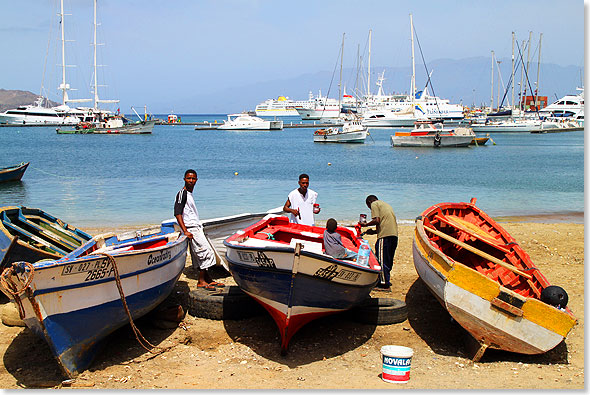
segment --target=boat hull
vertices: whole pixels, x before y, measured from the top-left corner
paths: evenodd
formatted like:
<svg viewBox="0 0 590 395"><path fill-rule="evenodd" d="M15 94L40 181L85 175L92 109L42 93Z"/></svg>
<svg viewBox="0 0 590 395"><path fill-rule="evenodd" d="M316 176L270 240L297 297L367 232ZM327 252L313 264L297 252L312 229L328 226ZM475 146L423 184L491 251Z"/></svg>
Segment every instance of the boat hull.
<svg viewBox="0 0 590 395"><path fill-rule="evenodd" d="M441 213L447 213L454 209L469 209L469 203L441 203L433 208L426 210L416 223L413 246L413 258L416 271L431 292L452 317L460 325L480 344L482 352L487 348L492 348L524 354L540 354L557 346L567 335L576 322L570 311L562 310L541 302L538 298L518 294L506 284L501 284L499 278L508 279L506 273L499 275L498 279L494 279L486 270L470 267L446 255L432 242L424 228L423 218L432 218L427 214L438 208L442 209ZM546 287L550 283L536 270L533 279L540 287ZM516 244L503 229L498 228L498 234L502 234L503 240ZM531 259L518 247L512 247L514 255ZM489 217L485 216L488 225L497 226ZM480 215L479 209L472 205L473 211ZM476 354L479 359L482 354Z"/></svg>
<svg viewBox="0 0 590 395"><path fill-rule="evenodd" d="M0 169L0 182L20 181L22 178L29 164L29 162L25 163L18 165L2 169Z"/></svg>
<svg viewBox="0 0 590 395"><path fill-rule="evenodd" d="M277 324L281 337L281 349L283 353L287 350L290 339L302 326L319 317L344 311L356 306L368 297L371 290L376 284L381 270L375 257L371 254L369 266L358 265L353 261L346 261L333 258L321 251L321 241L311 241L319 228L301 225L292 225L296 230L300 230L302 240L292 240L290 244L281 244L272 240L255 239L255 232L250 232L247 241L242 242L238 241L245 233L239 232L224 241L230 271L238 286L263 306L269 313ZM285 234L289 226L287 217L276 217L279 222L271 223L270 226L283 225L282 229L274 235L279 238L279 233ZM244 230L253 229L264 234L266 228L260 225L268 223L268 219L264 219ZM297 252L300 245L301 251Z"/></svg>
<svg viewBox="0 0 590 395"><path fill-rule="evenodd" d="M463 136L455 135L450 136L444 135L440 135L440 145L435 144L435 135L419 136L395 136L395 135L391 137L391 145L394 147L465 147L469 146L474 137L470 135Z"/></svg>
<svg viewBox="0 0 590 395"><path fill-rule="evenodd" d="M363 129L363 131L343 133L338 133L318 135L314 135L313 140L314 142L331 143L364 143L367 135L367 131Z"/></svg>
<svg viewBox="0 0 590 395"><path fill-rule="evenodd" d="M70 253L62 259L34 264L33 278L26 292L27 297L20 297L25 313L23 320L30 329L46 340L64 373L69 377L75 377L90 366L104 339L115 330L129 323L129 318L123 307L116 283L115 271L107 257L96 254L92 254L85 257L69 259ZM134 250L110 251L119 271L121 286L131 315L135 320L153 309L170 294L185 265L188 240L183 236L158 247ZM25 279L24 274L11 277L20 288ZM3 289L9 298L14 297ZM95 243L96 237L87 243ZM143 238L137 238L138 242L144 242Z"/></svg>
<svg viewBox="0 0 590 395"><path fill-rule="evenodd" d="M127 124L123 126L119 127L107 128L103 128L75 129L57 129L57 134L151 134L156 123L155 119L150 121L144 121L131 124Z"/></svg>

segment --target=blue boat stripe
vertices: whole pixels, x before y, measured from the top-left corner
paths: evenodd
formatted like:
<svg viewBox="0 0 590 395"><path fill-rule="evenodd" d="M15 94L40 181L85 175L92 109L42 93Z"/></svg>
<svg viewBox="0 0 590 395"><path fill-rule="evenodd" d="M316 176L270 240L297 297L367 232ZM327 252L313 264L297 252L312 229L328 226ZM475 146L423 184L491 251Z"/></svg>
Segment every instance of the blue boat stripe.
<svg viewBox="0 0 590 395"><path fill-rule="evenodd" d="M115 276L106 278L90 282L79 283L60 287L48 288L43 289L39 290L35 290L33 294L35 296L43 294L84 287L100 284L102 283L115 281ZM168 264L173 261L182 254L186 254L186 248L178 254L177 254L170 259L162 263L157 265L151 266L147 268L126 274L120 275L120 278L123 279L157 269Z"/></svg>

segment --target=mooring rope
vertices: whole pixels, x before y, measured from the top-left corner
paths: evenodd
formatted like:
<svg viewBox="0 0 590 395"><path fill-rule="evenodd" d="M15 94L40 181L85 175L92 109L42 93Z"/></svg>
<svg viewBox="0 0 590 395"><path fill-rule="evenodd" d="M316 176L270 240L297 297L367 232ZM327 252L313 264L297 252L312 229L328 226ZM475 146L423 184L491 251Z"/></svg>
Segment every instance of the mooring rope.
<svg viewBox="0 0 590 395"><path fill-rule="evenodd" d="M18 309L20 318L23 320L25 316L24 307L21 300L20 295L27 290L33 279L34 273L34 269L33 264L23 261L13 263L10 267L5 268L0 276L0 282L3 287L7 292L13 296ZM30 269L30 273L21 289L17 289L17 286L12 279L12 275L16 275L16 267L22 264Z"/></svg>
<svg viewBox="0 0 590 395"><path fill-rule="evenodd" d="M67 179L74 179L77 177L64 176L48 172L43 170L29 165L29 167L33 169L41 172L45 174L60 178Z"/></svg>
<svg viewBox="0 0 590 395"><path fill-rule="evenodd" d="M174 345L167 347L162 347L156 346L150 343L141 333L139 329L135 324L133 320L132 315L128 307L124 293L122 287L120 276L116 262L114 258L110 255L101 251L99 254L105 256L108 260L115 273L115 280L124 309L129 319L130 325L139 344L147 351L153 354L160 354L171 349ZM151 349L156 349L160 351L155 352ZM149 346L150 348L146 347Z"/></svg>

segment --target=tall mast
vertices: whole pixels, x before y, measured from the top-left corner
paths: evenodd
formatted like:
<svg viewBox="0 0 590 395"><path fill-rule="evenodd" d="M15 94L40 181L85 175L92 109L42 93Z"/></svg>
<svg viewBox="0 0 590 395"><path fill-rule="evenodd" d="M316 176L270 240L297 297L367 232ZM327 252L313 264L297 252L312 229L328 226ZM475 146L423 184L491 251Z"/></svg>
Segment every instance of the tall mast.
<svg viewBox="0 0 590 395"><path fill-rule="evenodd" d="M540 33L539 44L538 61L537 76L537 80L535 96L535 102L534 100L536 111L540 110L539 109L538 97L539 93L539 85L540 69L541 49L541 42L543 33Z"/></svg>
<svg viewBox="0 0 590 395"><path fill-rule="evenodd" d="M522 51L519 51L521 63L521 80L520 84L519 103L519 110L522 110L523 98L524 78L524 63L522 55ZM523 39L522 44L522 50L524 50L525 42Z"/></svg>
<svg viewBox="0 0 590 395"><path fill-rule="evenodd" d="M339 105L339 111L340 111L342 96L342 77L343 61L343 57L344 43L345 33L343 33L342 43L341 48L341 58L340 71L339 89L339 97L338 101Z"/></svg>
<svg viewBox="0 0 590 395"><path fill-rule="evenodd" d="M494 52L492 49L491 54L491 90L490 107L490 111L493 111L494 93L493 87L494 81Z"/></svg>
<svg viewBox="0 0 590 395"><path fill-rule="evenodd" d="M532 31L529 31L528 47L527 52L526 76L528 82L529 69L530 59L530 52L532 37ZM526 90L527 84L526 86L525 84L524 95L526 99L526 94L527 88ZM531 92L531 96L533 93L534 92Z"/></svg>
<svg viewBox="0 0 590 395"><path fill-rule="evenodd" d="M94 66L93 64L94 70L94 109L97 110L98 108L98 100L99 102L98 93L97 68L97 2L98 1L94 0L94 29L93 36L94 40L93 44L94 60Z"/></svg>
<svg viewBox="0 0 590 395"><path fill-rule="evenodd" d="M369 34L369 41L368 60L368 68L367 87L367 96L370 96L370 90L371 84L370 86L371 64L371 45L372 33L372 29L370 29Z"/></svg>
<svg viewBox="0 0 590 395"><path fill-rule="evenodd" d="M414 35L413 22L412 14L410 14L411 39L411 50L412 68L411 89L410 89L412 97L412 102L414 102L415 98L415 89L416 91L415 82L415 70L414 49L414 38L413 40Z"/></svg>
<svg viewBox="0 0 590 395"><path fill-rule="evenodd" d="M512 32L512 64L511 79L512 83L511 92L511 109L513 110L515 106L514 105L514 73L515 63L514 50L515 38L515 34L516 33Z"/></svg>
<svg viewBox="0 0 590 395"><path fill-rule="evenodd" d="M66 74L65 51L65 43L64 20L64 11L63 0L61 0L60 5L61 5L60 12L60 26L61 32L62 66L62 82L58 89L62 91L62 104L66 105L68 98L67 90L69 89L69 85L66 82Z"/></svg>

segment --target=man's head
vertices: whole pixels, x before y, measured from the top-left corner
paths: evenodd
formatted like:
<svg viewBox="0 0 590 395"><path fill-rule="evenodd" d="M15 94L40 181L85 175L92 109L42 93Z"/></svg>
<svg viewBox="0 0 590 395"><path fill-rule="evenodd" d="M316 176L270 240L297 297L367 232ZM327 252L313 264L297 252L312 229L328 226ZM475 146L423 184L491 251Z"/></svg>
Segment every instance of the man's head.
<svg viewBox="0 0 590 395"><path fill-rule="evenodd" d="M333 218L329 218L327 221L326 225L326 229L331 233L333 233L335 230L336 232L337 225L337 221Z"/></svg>
<svg viewBox="0 0 590 395"><path fill-rule="evenodd" d="M303 195L306 193L309 186L309 176L306 174L304 173L299 176L299 190Z"/></svg>
<svg viewBox="0 0 590 395"><path fill-rule="evenodd" d="M197 181L198 180L196 171L192 169L189 169L185 171L184 180L185 184L185 188L190 192L192 192Z"/></svg>
<svg viewBox="0 0 590 395"><path fill-rule="evenodd" d="M369 209L371 208L371 204L375 201L379 200L378 199L375 195L368 195L366 199L366 204Z"/></svg>

